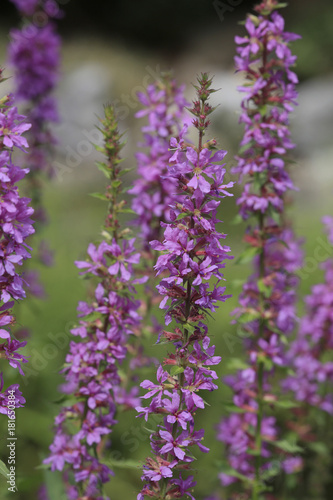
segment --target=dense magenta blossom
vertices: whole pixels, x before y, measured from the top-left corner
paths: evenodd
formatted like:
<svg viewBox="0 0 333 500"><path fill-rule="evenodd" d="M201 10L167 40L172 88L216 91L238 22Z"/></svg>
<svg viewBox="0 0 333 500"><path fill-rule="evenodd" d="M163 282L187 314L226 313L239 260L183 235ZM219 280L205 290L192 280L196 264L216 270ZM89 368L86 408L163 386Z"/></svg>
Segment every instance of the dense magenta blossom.
<svg viewBox="0 0 333 500"><path fill-rule="evenodd" d="M45 26L36 27L31 20L21 28L12 30L8 58L15 71L15 82L16 86L15 93L16 98L24 103L26 112L32 124L31 132L30 149L26 162L32 173L42 171L51 172L48 152L49 146L55 143L49 124L58 120L56 102L51 95L59 79L60 49L60 40L53 22L51 18ZM43 10L47 9L48 2L43 0L42 2L26 2L27 10L22 13L31 16L30 9L39 7ZM23 8L22 2L14 2L19 9Z"/></svg>
<svg viewBox="0 0 333 500"><path fill-rule="evenodd" d="M45 99L54 88L59 78L58 72L60 41L52 24L49 24L43 28L36 28L32 30L30 25L22 28L22 30L16 29L12 30L11 35L11 43L9 49L9 55L10 61L16 69L17 90L16 93L18 99L23 99L26 101L38 101L38 108L32 109L36 119L44 108L43 115L47 114L50 119L50 106L51 102L49 98ZM55 105L52 101L52 111Z"/></svg>
<svg viewBox="0 0 333 500"><path fill-rule="evenodd" d="M18 114L17 109L13 105L13 96L7 96L1 100L0 113L0 235L0 358L7 360L9 365L19 371L23 375L22 363L27 363L27 358L20 352L27 342L21 342L12 337L11 327L16 322L11 310L16 300L22 300L25 296L25 282L18 269L30 255L30 248L25 241L34 231L32 218L33 210L29 205L30 200L20 196L18 184L28 173L28 169L23 169L13 164L12 157L16 149L24 151L28 146L26 139L21 135L31 128L25 121L25 117ZM4 382L2 372L0 378L0 413L7 413L8 391L15 391L16 407L24 406L25 401L16 383L3 391ZM0 84L3 80L2 73L0 69Z"/></svg>
<svg viewBox="0 0 333 500"><path fill-rule="evenodd" d="M137 215L134 220L135 224L139 226L144 249L149 252L149 242L154 239L160 239L161 232L160 225L160 220L169 221L170 204L174 201L175 193L177 189L174 179L167 175L167 169L172 153L170 149L170 139L179 134L185 117L185 107L189 104L183 96L184 86L178 87L175 80L166 76L159 81L148 86L146 93L138 93L139 100L144 107L135 114L137 118L148 116L148 124L142 127L144 140L137 145L145 150L136 154L139 178L135 180L133 188L129 191L133 196L132 208Z"/></svg>
<svg viewBox="0 0 333 500"><path fill-rule="evenodd" d="M333 415L333 391L326 389L331 386L333 381L333 362L324 359L328 352L333 349L333 261L330 257L321 266L325 273L324 282L313 286L311 294L305 298L306 312L301 321L296 340L291 345L287 358L289 366L293 367L294 373L286 378L283 384L285 389L293 392L296 400L306 403L311 406L318 407ZM324 217L323 221L327 230L329 241L333 244L333 217Z"/></svg>
<svg viewBox="0 0 333 500"><path fill-rule="evenodd" d="M56 32L54 18L59 16L59 6L54 0L11 0L16 6L22 17L27 16L21 28L11 30L8 51L9 65L13 68L14 76L14 90L15 98L21 103L31 125L28 137L30 147L28 153L21 159L29 169L29 174L27 178L28 191L32 199L32 204L35 210L35 219L42 226L47 223L47 217L42 202L42 186L45 173L52 175L51 160L51 148L56 142L52 129L52 124L58 121L57 104L52 94L59 79L60 51L60 38ZM45 297L45 293L37 272L27 272L25 277L30 286L29 292L39 298ZM46 242L41 241L37 256L44 265L52 265L53 255ZM44 25L37 25L35 19L41 17L47 21Z"/></svg>
<svg viewBox="0 0 333 500"><path fill-rule="evenodd" d="M138 93L138 98L142 106L141 110L136 113L136 118L145 118L145 123L141 129L143 138L138 144L139 151L136 155L139 178L134 181L134 187L128 191L133 197L131 205L135 215L132 223L139 227L139 236L141 259L141 268L137 269L138 276L145 274L149 279L145 287L145 291L141 306L143 312L141 326L132 337L129 346L129 354L131 358L127 371L127 384L132 381L137 386L137 381L141 378L139 370L150 365L158 366L158 360L146 355L143 348L144 338L149 333L157 337L159 341L163 327L152 314L152 306L159 303L160 299L156 286L157 281L154 275L154 268L157 257L157 252L152 251L149 243L152 239L159 240L163 239L163 232L160 224L161 220L169 221L171 216L170 205L177 197L177 185L167 174L173 152L169 148L173 135L181 134L181 128L186 115L184 107L188 104L183 95L184 86L178 86L175 80L168 74L162 74L159 80L150 85L144 93ZM121 269L121 263L116 263L114 270ZM149 413L143 408L146 420Z"/></svg>
<svg viewBox="0 0 333 500"><path fill-rule="evenodd" d="M281 439L275 418L266 415L267 407L265 400L273 402L272 383L276 367L287 366L285 339L294 329L296 320L295 305L296 297L295 288L298 282L295 272L301 265L303 256L292 230L284 224L283 216L285 200L284 194L295 188L286 169L288 151L294 147L290 139L289 115L296 103L297 93L295 89L297 77L291 69L297 58L290 52L289 43L299 36L284 31L284 20L276 9L278 5L275 0L265 0L255 8L259 16L248 16L245 25L247 37L236 37L237 53L235 60L237 71L245 71L246 85L238 88L243 94L240 122L245 126L244 136L241 142L242 153L236 158L237 164L233 172L239 175L240 182L245 179L243 190L238 202L240 214L245 221L252 218L256 221L248 227L245 237L254 258L254 272L244 285L235 314L242 328L248 353L248 367L239 371L235 377L227 377L226 382L233 390L233 403L237 412L224 419L219 426L218 438L226 444L228 473L220 473L221 484L228 485L241 479L240 473L254 482L242 485L242 491L252 489L254 498L259 498L259 492L265 489L264 471L270 469L270 462L279 446L270 447L271 442ZM287 457L290 462L281 461L281 468L289 473L299 469L299 459L293 462Z"/></svg>
<svg viewBox="0 0 333 500"><path fill-rule="evenodd" d="M3 375L0 371L0 413L7 415L8 411L8 406L13 405L17 408L23 407L26 401L21 392L18 384L13 384L3 391L4 382L3 379Z"/></svg>
<svg viewBox="0 0 333 500"><path fill-rule="evenodd" d="M229 256L230 248L222 244L220 240L226 236L216 230L217 218L217 208L225 194L219 190L225 170L221 164L226 152L222 151L213 152L201 141L209 122L207 118L212 109L207 102L211 91L208 76L204 73L199 80L198 97L191 110L196 118L193 123L199 131L199 148L187 145L175 139L171 142L179 149L172 156L165 180L177 187L177 197L170 206L170 221L160 223L164 229L164 241L156 240L151 242L152 248L160 253L155 266L157 274L162 276L157 288L162 298L159 308L166 309L165 323L177 322L173 332L163 331L160 337L174 344L175 353L169 353L163 364L171 366L170 372L159 365L157 372L157 383L145 379L141 385L147 391L141 398L151 400L148 407L137 406L137 412L147 420L152 413L164 415L163 421L155 433L150 436L154 459L148 458L143 468L142 480L146 483L137 498L141 500L147 495L161 499L181 497L185 495L192 497L191 489L195 484L192 477L182 478L183 470L189 468L194 459L191 447L196 446L203 452L210 451L202 443L204 430L195 431L194 417L197 410L206 407L200 390L214 391L217 387L214 381L218 375L208 367L220 363L220 356L214 356L215 346L211 346L205 322L207 309L214 309L216 302L225 300L229 297L224 294L225 287L218 286L223 277L222 271ZM229 183L222 190L232 187L233 183ZM212 277L215 282L211 288Z"/></svg>

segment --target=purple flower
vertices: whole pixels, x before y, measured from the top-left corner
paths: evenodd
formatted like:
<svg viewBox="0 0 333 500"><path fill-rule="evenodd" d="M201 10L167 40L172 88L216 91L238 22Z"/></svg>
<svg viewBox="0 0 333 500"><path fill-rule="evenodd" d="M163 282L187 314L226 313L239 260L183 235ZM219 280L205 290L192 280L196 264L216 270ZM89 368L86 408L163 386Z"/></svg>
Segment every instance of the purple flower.
<svg viewBox="0 0 333 500"><path fill-rule="evenodd" d="M21 375L25 375L20 364L28 362L28 360L25 356L16 351L24 346L28 343L26 341L22 342L12 339L7 341L9 342L0 345L0 354L2 350L2 357L6 358L11 366L18 369Z"/></svg>
<svg viewBox="0 0 333 500"><path fill-rule="evenodd" d="M148 391L144 396L141 396L146 399L151 397L158 393L159 400L162 396L163 392L165 389L164 381L165 383L169 378L170 377L168 372L164 370L163 370L162 366L159 366L157 370L157 379L159 383L159 385L157 385L148 380L144 380L140 385L145 389L148 389L149 393Z"/></svg>
<svg viewBox="0 0 333 500"><path fill-rule="evenodd" d="M180 408L180 395L175 392L170 396L172 397L171 401L168 399L163 400L163 408L168 412L167 421L168 423L173 424L177 422L181 426L183 430L187 430L187 423L193 419L193 418L190 412L178 409Z"/></svg>
<svg viewBox="0 0 333 500"><path fill-rule="evenodd" d="M3 374L4 373L0 372L0 413L7 415L8 413L8 406L13 405L17 408L24 407L26 401L21 392L18 384L14 384L10 386L4 391L3 390L4 383L3 378Z"/></svg>
<svg viewBox="0 0 333 500"><path fill-rule="evenodd" d="M21 135L25 132L31 128L31 124L25 123L24 122L25 117L23 115L19 115L16 106L8 109L7 113L0 112L0 139L2 136L3 145L11 150L15 146L18 148L23 150L28 147L27 140Z"/></svg>
<svg viewBox="0 0 333 500"><path fill-rule="evenodd" d="M142 479L155 482L159 481L164 478L172 477L173 473L172 474L172 469L176 463L176 461L171 462L158 458L156 462L151 459L147 459L146 463L144 466Z"/></svg>
<svg viewBox="0 0 333 500"><path fill-rule="evenodd" d="M186 446L190 443L187 432L182 433L175 439L170 432L161 430L163 431L159 431L160 436L166 444L164 444L160 450L160 454L165 454L169 452L174 455L177 459L183 460L185 456L185 453L182 447Z"/></svg>

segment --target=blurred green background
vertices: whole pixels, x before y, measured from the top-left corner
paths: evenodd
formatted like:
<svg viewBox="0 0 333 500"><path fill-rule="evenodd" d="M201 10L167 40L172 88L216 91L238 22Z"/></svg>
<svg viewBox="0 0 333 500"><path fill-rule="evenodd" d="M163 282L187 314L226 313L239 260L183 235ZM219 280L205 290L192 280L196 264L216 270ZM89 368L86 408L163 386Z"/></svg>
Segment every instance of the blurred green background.
<svg viewBox="0 0 333 500"><path fill-rule="evenodd" d="M214 103L219 104L214 117L211 135L216 137L221 148L228 150L227 167L232 167L242 131L237 125L239 100L236 87L241 80L233 70L234 36L243 32L240 22L255 2L223 2L229 7L222 17L215 7L223 3L202 0L154 1L88 1L62 0L65 18L58 23L63 37L63 56L62 75L57 93L62 121L55 131L59 141L53 163L57 173L54 180L45 182L44 203L49 215L49 224L41 236L36 236L32 243L35 247L39 238L47 239L55 253L55 267L40 270L49 297L43 301L29 299L16 308L19 323L32 331L26 351L30 358L24 379L12 370L6 370L5 380L8 384L18 381L27 400L26 408L17 412L18 449L18 492L15 497L21 500L35 499L40 485L46 481L57 499L62 500L60 476L35 469L46 455L52 438L52 423L58 408L54 402L59 398L58 386L63 381L59 372L68 348L69 330L76 320L76 304L86 298L87 282L80 279L73 261L84 257L88 243L97 240L105 212L104 203L91 197L89 193L103 190L104 178L93 164L99 155L81 145L92 133L106 101L113 101L120 114L120 127L127 139L125 167L135 167L134 155L143 120L135 120L134 115L139 108L135 93L145 88L161 70L172 70L177 80L187 86L186 95L191 100L194 94L190 84L202 70L215 75L215 87L222 89L214 95ZM333 6L331 1L292 0L284 12L287 29L302 34L302 40L294 43L294 52L298 57L300 104L292 120L293 136L297 145L293 176L301 191L294 193L294 204L288 211L298 234L305 238L306 267L300 289L301 297L323 276L314 257L316 248L326 242L320 222L322 215L333 213L332 200L333 62ZM223 446L215 440L215 427L222 415L224 402L230 399L227 390L220 384L221 389L207 398L211 406L197 418L206 429L206 444L213 450L208 455L197 453L200 472L196 494L198 500L219 489L217 474ZM228 371L228 360L242 349L230 320L230 313L236 305L240 281L246 278L251 269L230 262L225 273L228 289L235 296L219 308L215 321L210 321L210 333L223 359L219 369L220 377ZM150 453L148 433L142 431L143 422L129 413L122 417L112 436L112 449L118 450L120 458L135 460L138 464ZM116 468L116 478L110 482L107 491L113 500L134 498L141 487L140 470ZM234 191L235 197L222 203L221 216L234 257L241 253L244 226L235 226L230 223L237 212L235 201L241 190L237 186ZM18 25L19 20L10 1L1 0L0 43L1 66L6 66L6 53L9 29ZM149 341L146 346L154 356L161 357L163 349ZM7 498L5 482L0 477L0 499ZM2 93L13 88L10 80L3 86ZM1 446L1 458L6 461L5 446ZM127 183L133 182L131 176L127 176ZM30 267L39 266L34 260Z"/></svg>

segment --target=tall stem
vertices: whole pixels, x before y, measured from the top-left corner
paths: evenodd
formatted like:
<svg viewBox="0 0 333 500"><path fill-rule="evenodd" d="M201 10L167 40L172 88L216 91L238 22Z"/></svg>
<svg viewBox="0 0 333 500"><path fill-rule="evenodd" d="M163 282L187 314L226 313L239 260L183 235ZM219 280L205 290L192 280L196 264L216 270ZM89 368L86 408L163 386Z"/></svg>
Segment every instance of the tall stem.
<svg viewBox="0 0 333 500"><path fill-rule="evenodd" d="M257 415L257 422L255 434L256 457L255 464L255 482L253 490L252 500L259 500L260 490L261 490L260 479L261 458L262 438L261 427L263 416L263 386L264 366L263 361L259 360L257 367L257 400L258 404ZM262 246L259 258L259 280L262 280L265 276L265 251L264 228L264 216L261 212L259 215L259 227ZM260 319L258 336L263 339L264 331L264 320ZM259 291L259 297L260 308L263 313L264 307L264 297L263 293Z"/></svg>

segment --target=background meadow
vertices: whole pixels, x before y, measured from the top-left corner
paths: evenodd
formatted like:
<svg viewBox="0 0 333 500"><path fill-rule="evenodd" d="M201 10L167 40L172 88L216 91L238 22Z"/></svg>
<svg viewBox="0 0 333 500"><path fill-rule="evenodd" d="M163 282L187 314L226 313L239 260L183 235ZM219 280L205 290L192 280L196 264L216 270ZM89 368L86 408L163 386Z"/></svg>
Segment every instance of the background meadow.
<svg viewBox="0 0 333 500"><path fill-rule="evenodd" d="M233 70L234 36L242 33L241 22L254 3L243 1L222 15L216 9L216 3L208 0L99 2L64 0L60 3L66 15L59 23L59 29L63 37L62 77L57 91L61 120L55 131L59 141L54 157L55 176L52 181L45 180L44 204L49 215L49 223L41 236L49 241L55 255L55 264L52 268L40 268L48 297L42 301L31 299L16 307L18 321L33 332L26 352L31 361L26 366L26 377L18 380L27 402L25 409L17 412L18 500L37 498L37 490L45 481L53 492L52 499L64 499L59 476L37 468L47 454L52 438L52 425L60 394L57 389L62 380L59 372L68 348L69 330L75 322L77 301L86 298L89 283L79 277L73 261L84 258L88 242L98 240L106 208L103 202L92 197L88 193L103 191L104 177L93 164L100 157L90 146L97 115L102 116L104 102L111 102L119 109L120 129L125 132L124 167L133 167L133 172L125 177L130 185L135 175L135 153L144 119L135 119L133 114L140 109L135 92L142 91L163 70L172 70L177 81L187 85L186 97L190 100L195 96L190 84L202 70L215 75L214 88L222 88L214 95L213 104L219 105L213 116L211 135L216 137L221 148L228 150L227 167L232 167L242 131L237 125L240 98L235 89L242 79ZM292 119L293 138L297 145L292 175L300 190L294 194L294 204L289 212L298 235L305 238L306 265L302 272L301 297L309 293L311 286L321 280L323 274L318 267L318 248L324 248L327 256L326 236L322 233L321 216L332 213L333 168L333 102L332 95L333 73L333 6L330 1L292 0L284 13L287 29L302 35L302 40L293 43L293 52L298 55L299 105ZM251 271L248 265L229 262L225 274L228 290L234 297L221 306L210 326L210 331L222 360L219 376L229 372L228 359L243 350L235 328L230 322L230 313L236 305L241 283ZM231 400L228 389L220 382L220 390L206 397L211 405L204 414L206 433L205 444L211 448L211 453L200 457L197 498L201 499L220 488L217 474L223 445L215 440L215 427L221 417L225 403ZM144 421L129 413L123 416L112 436L114 460L130 460L138 464L149 454L149 432L144 430ZM116 467L116 476L105 489L113 499L131 499L141 487L140 469ZM235 258L240 254L245 226L231 224L237 212L235 201L241 190L236 185L233 198L223 200L220 214ZM1 65L6 67L6 77L12 72L6 63L8 31L19 23L14 8L9 2L2 0L0 26L0 47ZM152 355L162 358L163 348L147 341L147 348ZM0 499L7 498L6 489L0 477ZM8 375L8 383L15 383L17 374L12 371ZM13 83L10 79L2 86L10 90ZM130 226L130 220L124 220L124 225Z"/></svg>

